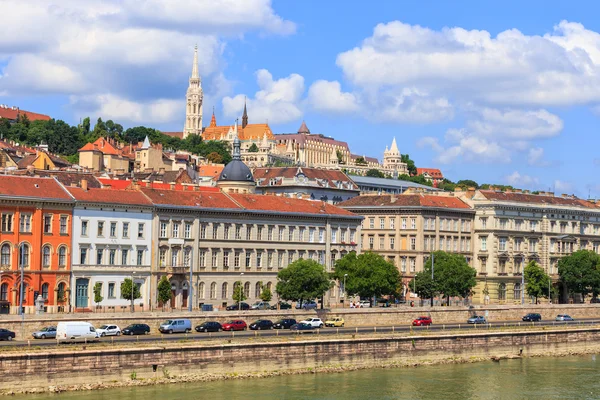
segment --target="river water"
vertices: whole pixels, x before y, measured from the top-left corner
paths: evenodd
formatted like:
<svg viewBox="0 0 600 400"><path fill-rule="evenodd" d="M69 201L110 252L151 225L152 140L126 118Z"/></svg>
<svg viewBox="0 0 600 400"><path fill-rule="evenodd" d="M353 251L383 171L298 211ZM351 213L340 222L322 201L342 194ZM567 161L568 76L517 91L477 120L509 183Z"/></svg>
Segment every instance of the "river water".
<svg viewBox="0 0 600 400"><path fill-rule="evenodd" d="M167 400L184 399L188 400L203 399L217 400L248 399L309 399L338 400L431 399L600 399L600 354L574 357L550 358L538 358L453 365L426 366L414 368L374 369L331 374L312 374L256 379L115 389L93 392L82 392L12 397L21 400L53 399L58 400Z"/></svg>

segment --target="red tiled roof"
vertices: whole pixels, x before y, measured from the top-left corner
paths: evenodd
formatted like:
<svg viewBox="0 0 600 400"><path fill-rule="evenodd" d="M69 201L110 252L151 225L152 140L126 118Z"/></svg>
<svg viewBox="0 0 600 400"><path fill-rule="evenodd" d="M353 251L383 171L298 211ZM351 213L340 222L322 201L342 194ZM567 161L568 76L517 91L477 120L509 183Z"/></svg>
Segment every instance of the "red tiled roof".
<svg viewBox="0 0 600 400"><path fill-rule="evenodd" d="M51 119L50 116L23 110L8 108L0 108L0 118L5 118L12 121L16 120L19 115L26 115L29 121L43 120L47 121Z"/></svg>
<svg viewBox="0 0 600 400"><path fill-rule="evenodd" d="M395 196L389 195L367 195L355 197L338 204L339 207L346 207L350 208L355 207L424 207L441 208L464 209L470 209L471 207L460 199L456 197L428 195L424 194L413 194L409 195L399 195Z"/></svg>
<svg viewBox="0 0 600 400"><path fill-rule="evenodd" d="M202 165L198 167L198 176L209 176L216 180L220 175L225 166L222 165Z"/></svg>
<svg viewBox="0 0 600 400"><path fill-rule="evenodd" d="M277 196L273 196L250 194L235 194L229 193L228 195L236 201L241 206L245 209L260 211L270 211L290 213L300 213L320 215L331 214L329 215L354 216L355 214L325 202L297 199Z"/></svg>
<svg viewBox="0 0 600 400"><path fill-rule="evenodd" d="M19 153L24 153L35 154L36 150L27 147L9 143L8 141L4 140L0 140L0 149L5 149L12 150Z"/></svg>
<svg viewBox="0 0 600 400"><path fill-rule="evenodd" d="M53 171L37 169L33 171L26 171L30 176L43 177L55 177L61 183L66 186L80 186L82 180L87 180L88 188L99 188L102 186L98 179L94 176L88 173L75 172L65 171Z"/></svg>
<svg viewBox="0 0 600 400"><path fill-rule="evenodd" d="M72 198L56 180L52 178L42 178L23 176L0 175L0 196L5 197L9 197L14 196L28 198L54 199L61 200L72 200Z"/></svg>
<svg viewBox="0 0 600 400"><path fill-rule="evenodd" d="M93 151L98 150L104 154L120 156L123 156L123 151L115 147L110 141L102 137L97 139L94 143L90 144L90 142L77 151Z"/></svg>
<svg viewBox="0 0 600 400"><path fill-rule="evenodd" d="M417 168L417 175L422 175L425 173L429 174L432 178L441 179L443 179L443 175L441 171L442 170L431 168Z"/></svg>
<svg viewBox="0 0 600 400"><path fill-rule="evenodd" d="M136 190L121 190L104 188L106 189L88 189L87 191L79 188L70 187L66 189L74 196L77 201L100 203L120 204L129 205L144 205L149 206L153 204L144 194Z"/></svg>
<svg viewBox="0 0 600 400"><path fill-rule="evenodd" d="M489 200L512 202L540 204L552 205L573 206L589 208L598 208L593 203L577 198L572 198L558 197L547 195L539 195L509 192L500 192L488 190L480 190L479 192L486 198Z"/></svg>
<svg viewBox="0 0 600 400"><path fill-rule="evenodd" d="M114 189L125 189L132 185L133 182L129 180L112 179L108 178L97 178L98 180L102 185L109 186Z"/></svg>
<svg viewBox="0 0 600 400"><path fill-rule="evenodd" d="M226 195L220 192L206 191L201 190L197 191L185 191L142 188L141 191L150 198L153 203L157 205L166 205L192 207L207 208L219 208L236 209L240 207Z"/></svg>
<svg viewBox="0 0 600 400"><path fill-rule="evenodd" d="M315 179L328 182L329 188L336 189L338 181L349 183L352 187L351 189L358 190L358 186L345 174L341 171L337 170L326 170L322 169L305 167L301 168L297 167L270 167L266 168L256 168L253 172L253 176L259 187L268 186L271 179L280 178L285 178L292 179L297 175L300 169L304 175L310 179ZM319 185L320 186L325 187L324 183Z"/></svg>
<svg viewBox="0 0 600 400"><path fill-rule="evenodd" d="M272 140L275 138L268 124L248 124L244 129L239 124L237 133L239 140L255 140L262 139L266 133L268 139ZM205 128L202 134L202 138L205 140L221 140L221 136L226 136L231 126L210 126Z"/></svg>

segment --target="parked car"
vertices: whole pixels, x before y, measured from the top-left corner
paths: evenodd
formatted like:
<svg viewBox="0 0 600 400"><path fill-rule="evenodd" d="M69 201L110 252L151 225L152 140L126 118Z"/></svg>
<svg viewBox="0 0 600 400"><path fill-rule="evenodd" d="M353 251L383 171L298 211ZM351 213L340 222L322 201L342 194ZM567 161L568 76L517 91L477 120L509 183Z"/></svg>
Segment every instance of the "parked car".
<svg viewBox="0 0 600 400"><path fill-rule="evenodd" d="M275 329L290 329L291 326L297 323L298 322L294 319L290 318L285 318L283 319L277 320L273 325L274 330Z"/></svg>
<svg viewBox="0 0 600 400"><path fill-rule="evenodd" d="M538 313L529 313L522 317L523 322L524 321L529 322L538 322L542 320L542 318L540 314Z"/></svg>
<svg viewBox="0 0 600 400"><path fill-rule="evenodd" d="M432 324L432 318L428 316L421 316L417 318L412 322L413 327L414 326L428 326Z"/></svg>
<svg viewBox="0 0 600 400"><path fill-rule="evenodd" d="M272 306L271 305L271 310L277 310L278 308L277 306L279 305L279 309L281 310L285 310L293 308L292 307L290 303L280 301L276 304Z"/></svg>
<svg viewBox="0 0 600 400"><path fill-rule="evenodd" d="M102 326L96 329L96 331L101 337L110 336L120 336L121 332L120 328L116 325L102 325Z"/></svg>
<svg viewBox="0 0 600 400"><path fill-rule="evenodd" d="M267 320L259 319L250 324L249 327L252 330L266 330L273 329L273 323L271 320Z"/></svg>
<svg viewBox="0 0 600 400"><path fill-rule="evenodd" d="M267 310L271 308L270 304L268 302L258 301L251 306L251 309L256 310Z"/></svg>
<svg viewBox="0 0 600 400"><path fill-rule="evenodd" d="M317 303L313 300L308 300L301 303L299 301L296 306L296 309L302 309L306 310L311 309L317 309Z"/></svg>
<svg viewBox="0 0 600 400"><path fill-rule="evenodd" d="M371 302L368 300L361 300L360 302L359 300L358 307L361 308L370 308L371 306Z"/></svg>
<svg viewBox="0 0 600 400"><path fill-rule="evenodd" d="M574 320L571 316L564 314L560 314L556 316L556 321L574 321Z"/></svg>
<svg viewBox="0 0 600 400"><path fill-rule="evenodd" d="M310 325L315 328L322 328L324 325L323 321L319 318L308 318L300 322L303 323L305 323Z"/></svg>
<svg viewBox="0 0 600 400"><path fill-rule="evenodd" d="M242 331L247 329L247 324L242 320L232 320L222 324L222 327L223 331Z"/></svg>
<svg viewBox="0 0 600 400"><path fill-rule="evenodd" d="M56 338L60 341L81 342L89 340L91 341L100 337L91 323L75 321L65 321L57 323Z"/></svg>
<svg viewBox="0 0 600 400"><path fill-rule="evenodd" d="M175 319L173 320L168 320L162 323L159 327L159 331L162 333L170 333L168 334L177 333L186 333L191 332L192 327L191 326L191 321L188 319Z"/></svg>
<svg viewBox="0 0 600 400"><path fill-rule="evenodd" d="M315 328L311 325L303 322L301 322L291 326L290 329L291 331L295 331L299 333L313 333Z"/></svg>
<svg viewBox="0 0 600 400"><path fill-rule="evenodd" d="M45 327L33 333L32 332L32 336L36 339L39 339L56 338L56 327Z"/></svg>
<svg viewBox="0 0 600 400"><path fill-rule="evenodd" d="M150 333L150 328L148 325L144 324L131 324L122 330L123 335L144 335L148 333Z"/></svg>
<svg viewBox="0 0 600 400"><path fill-rule="evenodd" d="M250 309L250 305L244 302L240 302L242 303L237 303L227 306L226 309L228 311L233 311L241 309L242 310L248 310Z"/></svg>
<svg viewBox="0 0 600 400"><path fill-rule="evenodd" d="M207 321L195 327L196 332L218 332L222 330L222 326L219 322L213 321Z"/></svg>
<svg viewBox="0 0 600 400"><path fill-rule="evenodd" d="M13 332L7 329L1 328L0 329L0 340L6 340L10 341L14 339L16 336L15 332Z"/></svg>
<svg viewBox="0 0 600 400"><path fill-rule="evenodd" d="M341 317L332 317L334 318L330 318L325 321L325 326L330 327L343 327L345 323L344 319Z"/></svg>
<svg viewBox="0 0 600 400"><path fill-rule="evenodd" d="M469 318L467 322L467 323L472 324L483 324L487 323L486 318L482 316L472 316L474 317Z"/></svg>

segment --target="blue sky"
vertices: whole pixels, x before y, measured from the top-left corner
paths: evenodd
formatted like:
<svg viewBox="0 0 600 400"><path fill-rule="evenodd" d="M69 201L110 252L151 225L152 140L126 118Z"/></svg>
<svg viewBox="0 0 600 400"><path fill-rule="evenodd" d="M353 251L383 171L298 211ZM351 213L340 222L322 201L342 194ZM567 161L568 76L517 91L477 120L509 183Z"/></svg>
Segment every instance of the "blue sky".
<svg viewBox="0 0 600 400"><path fill-rule="evenodd" d="M434 2L364 1L206 0L107 0L103 1L41 0L34 2L0 0L0 7L13 17L0 26L0 102L53 116L74 124L84 117L112 119L126 126L144 125L170 131L182 129L184 96L190 71L194 43L199 45L201 72L205 94L205 125L214 106L219 124L231 124L240 115L244 97L248 98L250 122L268 122L276 133L295 132L303 119L312 131L347 141L354 153L379 157L395 135L402 153L409 153L419 166L440 168L449 179L512 184L518 187L600 197L600 156L596 152L600 113L600 31L597 2L521 1L486 2L478 1Z"/></svg>

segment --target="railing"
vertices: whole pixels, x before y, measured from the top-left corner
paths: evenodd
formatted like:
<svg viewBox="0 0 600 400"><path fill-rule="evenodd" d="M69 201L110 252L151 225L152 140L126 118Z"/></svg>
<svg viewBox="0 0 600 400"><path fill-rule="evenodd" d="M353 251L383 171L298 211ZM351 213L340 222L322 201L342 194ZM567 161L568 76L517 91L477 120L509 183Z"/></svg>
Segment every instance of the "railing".
<svg viewBox="0 0 600 400"><path fill-rule="evenodd" d="M167 272L175 274L181 274L188 273L190 269L190 267L188 266L167 266L166 268Z"/></svg>

